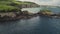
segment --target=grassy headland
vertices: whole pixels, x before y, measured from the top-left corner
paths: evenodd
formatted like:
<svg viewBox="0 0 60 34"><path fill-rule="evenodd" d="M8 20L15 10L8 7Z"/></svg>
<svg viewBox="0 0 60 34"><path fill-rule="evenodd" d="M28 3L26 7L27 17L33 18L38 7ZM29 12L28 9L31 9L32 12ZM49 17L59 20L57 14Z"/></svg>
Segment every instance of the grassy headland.
<svg viewBox="0 0 60 34"><path fill-rule="evenodd" d="M0 21L3 20L1 21L8 20L15 20L21 18L19 19L24 18L32 18L30 17L34 14L27 12L29 11L22 11L20 10L24 7L28 8L26 6L32 7L31 6L31 4L36 4L31 2L27 2L15 1L0 1ZM29 6L29 4L30 4L30 5Z"/></svg>
<svg viewBox="0 0 60 34"><path fill-rule="evenodd" d="M0 10L11 10L16 9L20 9L24 7L28 8L26 7L28 4L28 6L32 6L33 3L33 5L36 4L32 2L28 2L16 1L0 1ZM30 4L31 5L29 5L29 4Z"/></svg>

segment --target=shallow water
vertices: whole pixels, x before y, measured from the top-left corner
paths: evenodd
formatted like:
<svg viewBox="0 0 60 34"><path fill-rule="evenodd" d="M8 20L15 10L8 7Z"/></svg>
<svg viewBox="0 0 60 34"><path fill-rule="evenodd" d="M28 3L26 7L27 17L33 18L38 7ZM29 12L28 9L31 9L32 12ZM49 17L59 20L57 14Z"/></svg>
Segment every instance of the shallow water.
<svg viewBox="0 0 60 34"><path fill-rule="evenodd" d="M36 13L40 11L40 9L43 9L39 7L37 8L23 8L22 11L25 11L26 10L33 13Z"/></svg>

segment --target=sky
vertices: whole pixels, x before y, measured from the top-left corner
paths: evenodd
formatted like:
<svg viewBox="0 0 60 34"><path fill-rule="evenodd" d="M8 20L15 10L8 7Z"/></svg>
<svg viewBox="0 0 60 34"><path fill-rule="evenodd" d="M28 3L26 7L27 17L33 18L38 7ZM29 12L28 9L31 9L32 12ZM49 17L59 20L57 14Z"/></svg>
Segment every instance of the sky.
<svg viewBox="0 0 60 34"><path fill-rule="evenodd" d="M18 0L21 1L27 1L34 2L40 5L53 5L60 6L60 0Z"/></svg>

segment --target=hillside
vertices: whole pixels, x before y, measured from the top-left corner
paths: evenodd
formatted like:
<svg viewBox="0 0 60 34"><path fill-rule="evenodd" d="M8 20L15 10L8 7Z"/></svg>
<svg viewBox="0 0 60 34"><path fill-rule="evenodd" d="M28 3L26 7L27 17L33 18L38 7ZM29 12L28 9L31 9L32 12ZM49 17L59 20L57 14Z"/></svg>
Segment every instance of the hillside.
<svg viewBox="0 0 60 34"><path fill-rule="evenodd" d="M41 6L33 2L25 2L27 1L23 2L21 1L17 1L11 4L11 5L15 6L12 4L14 4L19 7L26 8L38 7L39 7Z"/></svg>
<svg viewBox="0 0 60 34"><path fill-rule="evenodd" d="M35 3L31 2L27 2L15 1L14 2L8 1L0 1L0 10L1 10L5 9L3 10L8 9L12 9L13 7L13 9L17 7L18 8L28 8L35 7L39 7L39 5Z"/></svg>

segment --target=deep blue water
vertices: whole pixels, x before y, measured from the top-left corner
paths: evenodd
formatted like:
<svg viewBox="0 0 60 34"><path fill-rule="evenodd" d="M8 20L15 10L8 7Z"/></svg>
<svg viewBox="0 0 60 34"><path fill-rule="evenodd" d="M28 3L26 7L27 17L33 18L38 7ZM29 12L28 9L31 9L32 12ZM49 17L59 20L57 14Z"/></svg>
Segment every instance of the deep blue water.
<svg viewBox="0 0 60 34"><path fill-rule="evenodd" d="M0 34L60 34L60 19L51 18L45 17L39 16L41 17L38 16L30 19L24 19L16 21L5 22L3 23L4 22L0 23Z"/></svg>

